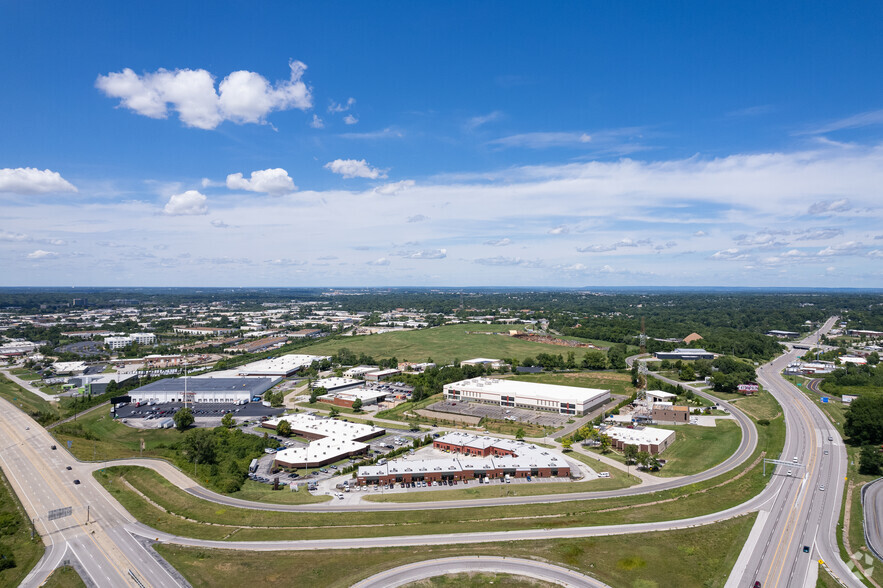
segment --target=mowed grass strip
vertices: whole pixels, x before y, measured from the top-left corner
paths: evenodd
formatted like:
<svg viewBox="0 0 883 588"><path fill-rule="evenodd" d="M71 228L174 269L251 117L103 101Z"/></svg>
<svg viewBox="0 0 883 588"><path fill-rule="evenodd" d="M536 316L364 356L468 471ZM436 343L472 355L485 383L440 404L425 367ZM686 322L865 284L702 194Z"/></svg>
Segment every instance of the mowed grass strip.
<svg viewBox="0 0 883 588"><path fill-rule="evenodd" d="M609 585L645 588L661 588L675 586L682 588L723 587L754 522L755 515L751 514L709 526L673 531L596 538L475 544L471 545L413 546L405 548L380 548L286 552L251 552L185 547L167 544L156 545L156 550L196 588L241 584L322 586L329 588L344 588L380 572L417 561L447 557L483 555L517 557L552 563L573 569L596 578Z"/></svg>
<svg viewBox="0 0 883 588"><path fill-rule="evenodd" d="M519 326L471 324L458 324L408 331L384 333L375 335L349 337L342 339L321 342L298 349L299 353L323 355L335 355L340 348L346 348L357 354L364 353L375 358L395 357L401 361L425 361L430 358L439 365L450 363L456 359L463 360L481 357L500 359L534 357L540 353L567 356L568 351L575 351L580 358L587 349L524 341L504 334L486 334L524 328Z"/></svg>
<svg viewBox="0 0 883 588"><path fill-rule="evenodd" d="M44 584L42 584L42 588L85 588L86 586L82 579L74 568L70 566L62 566L53 571Z"/></svg>
<svg viewBox="0 0 883 588"><path fill-rule="evenodd" d="M761 491L770 479L763 476L761 464L750 461L748 467L723 474L711 480L675 489L635 496L557 503L389 512L295 513L272 512L226 507L194 497L175 487L155 472L141 468L117 467L95 473L96 478L141 522L173 534L198 538L223 540L232 539L245 541L369 537L467 532L479 527L486 532L520 529L555 528L648 522L682 519L723 510L740 504ZM759 428L759 446L755 456L763 449L770 455L778 455L784 442L784 424L781 416L768 426ZM146 502L132 487L154 503Z"/></svg>
<svg viewBox="0 0 883 588"><path fill-rule="evenodd" d="M696 425L663 425L657 427L676 431L676 438L673 444L659 456L668 462L656 475L663 477L691 475L704 471L726 460L737 450L742 438L741 428L735 421L718 419L715 427L707 427Z"/></svg>

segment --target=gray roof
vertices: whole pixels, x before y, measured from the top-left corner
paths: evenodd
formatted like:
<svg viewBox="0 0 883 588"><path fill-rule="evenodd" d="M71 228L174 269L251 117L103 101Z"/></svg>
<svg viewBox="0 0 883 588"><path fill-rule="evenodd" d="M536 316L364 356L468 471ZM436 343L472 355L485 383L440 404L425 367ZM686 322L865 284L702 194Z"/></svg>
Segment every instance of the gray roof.
<svg viewBox="0 0 883 588"><path fill-rule="evenodd" d="M187 377L187 392L198 393L202 392L247 391L257 395L268 389L272 384L275 378L255 378L251 377L231 378L199 378ZM184 378L169 378L156 381L136 389L131 392L152 392L156 391L167 392L175 392L184 391Z"/></svg>

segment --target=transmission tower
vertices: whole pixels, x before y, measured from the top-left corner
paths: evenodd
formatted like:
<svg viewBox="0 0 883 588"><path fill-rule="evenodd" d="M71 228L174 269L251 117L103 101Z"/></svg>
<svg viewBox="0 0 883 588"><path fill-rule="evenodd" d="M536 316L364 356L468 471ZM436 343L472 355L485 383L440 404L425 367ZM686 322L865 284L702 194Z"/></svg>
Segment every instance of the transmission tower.
<svg viewBox="0 0 883 588"><path fill-rule="evenodd" d="M642 354L646 353L646 346L647 340L644 317L641 317L641 332L639 337L640 347L640 353Z"/></svg>

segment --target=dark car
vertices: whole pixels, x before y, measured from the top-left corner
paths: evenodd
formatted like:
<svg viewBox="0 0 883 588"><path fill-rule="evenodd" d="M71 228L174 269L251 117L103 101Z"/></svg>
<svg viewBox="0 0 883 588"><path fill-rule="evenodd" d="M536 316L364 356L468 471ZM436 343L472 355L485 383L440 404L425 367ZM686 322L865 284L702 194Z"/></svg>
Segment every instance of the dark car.
<svg viewBox="0 0 883 588"><path fill-rule="evenodd" d="M71 469L72 471L72 467L70 466L66 466L66 470L70 471Z"/></svg>
<svg viewBox="0 0 883 588"><path fill-rule="evenodd" d="M57 449L56 445L51 445L51 450L55 450Z"/></svg>
<svg viewBox="0 0 883 588"><path fill-rule="evenodd" d="M803 548L803 553L809 553L810 551L810 547L806 545L804 545Z"/></svg>
<svg viewBox="0 0 883 588"><path fill-rule="evenodd" d="M80 484L80 480L78 479L74 479L73 482L75 485L79 485Z"/></svg>

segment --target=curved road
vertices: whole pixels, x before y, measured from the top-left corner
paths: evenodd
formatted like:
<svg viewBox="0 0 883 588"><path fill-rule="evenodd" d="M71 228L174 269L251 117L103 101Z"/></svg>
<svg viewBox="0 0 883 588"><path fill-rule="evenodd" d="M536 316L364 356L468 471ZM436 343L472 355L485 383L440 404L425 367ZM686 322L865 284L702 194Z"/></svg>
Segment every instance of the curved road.
<svg viewBox="0 0 883 588"><path fill-rule="evenodd" d="M864 531L866 543L877 559L883 560L883 478L879 478L863 486L861 496L864 515Z"/></svg>
<svg viewBox="0 0 883 588"><path fill-rule="evenodd" d="M558 584L562 586L576 588L609 588L606 584L563 567L542 562L518 558L483 556L456 557L427 560L408 564L379 573L353 585L353 588L393 588L428 578L450 574L477 572L483 573L492 572L524 576Z"/></svg>

